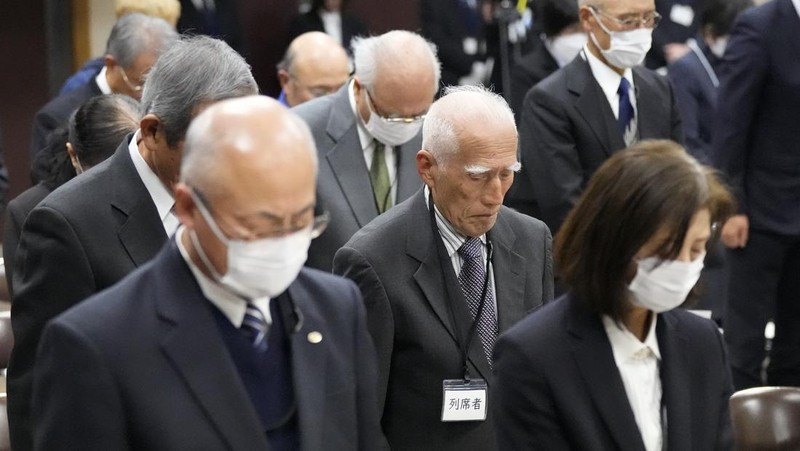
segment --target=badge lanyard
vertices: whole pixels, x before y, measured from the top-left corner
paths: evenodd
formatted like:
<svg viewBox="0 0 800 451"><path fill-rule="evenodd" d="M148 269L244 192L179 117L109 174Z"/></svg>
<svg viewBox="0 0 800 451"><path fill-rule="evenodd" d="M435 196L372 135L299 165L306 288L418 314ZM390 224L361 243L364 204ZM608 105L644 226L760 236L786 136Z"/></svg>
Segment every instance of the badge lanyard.
<svg viewBox="0 0 800 451"><path fill-rule="evenodd" d="M458 325L456 321L454 305L455 297L451 295L448 282L444 284L450 319L454 329L454 333L461 356L461 360L463 364L464 378L468 382L470 379L468 361L468 351L476 332L478 321L482 314L485 307L488 287L490 265L492 261L492 245L487 235L487 259L485 271L485 276L481 293L481 298L476 315L471 324L468 330L466 338L462 339ZM448 255L443 243L436 221L434 209L434 205L431 192L429 193L428 200L431 225L439 256L440 267L443 275L447 274L448 267L446 265L452 266L451 258Z"/></svg>

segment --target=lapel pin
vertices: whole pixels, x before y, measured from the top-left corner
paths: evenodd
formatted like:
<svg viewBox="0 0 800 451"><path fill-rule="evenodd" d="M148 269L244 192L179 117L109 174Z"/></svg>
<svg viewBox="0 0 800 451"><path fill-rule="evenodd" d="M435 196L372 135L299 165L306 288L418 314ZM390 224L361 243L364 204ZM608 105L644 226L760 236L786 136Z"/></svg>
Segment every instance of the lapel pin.
<svg viewBox="0 0 800 451"><path fill-rule="evenodd" d="M308 341L313 344L317 344L321 342L323 337L321 333L316 331L311 331L307 336Z"/></svg>

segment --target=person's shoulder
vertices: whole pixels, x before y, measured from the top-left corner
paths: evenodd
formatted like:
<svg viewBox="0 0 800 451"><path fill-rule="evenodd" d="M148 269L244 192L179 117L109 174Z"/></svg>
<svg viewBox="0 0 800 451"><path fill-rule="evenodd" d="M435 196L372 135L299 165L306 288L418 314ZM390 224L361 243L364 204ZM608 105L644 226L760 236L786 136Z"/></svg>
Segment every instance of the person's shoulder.
<svg viewBox="0 0 800 451"><path fill-rule="evenodd" d="M409 198L378 216L354 234L345 246L363 251L367 251L375 249L396 248L399 238L407 235L411 229L415 229L421 224L414 224L414 217L419 215L412 215L413 210L419 207L416 203L420 201L416 197L422 195L418 192Z"/></svg>
<svg viewBox="0 0 800 451"><path fill-rule="evenodd" d="M340 100L343 95L346 96L348 92L340 90L334 93L313 99L295 106L290 110L305 120L310 124L321 121L327 120L331 111Z"/></svg>
<svg viewBox="0 0 800 451"><path fill-rule="evenodd" d="M352 315L363 303L360 292L354 282L346 278L312 268L304 267L289 290L289 294L301 291L306 295L299 299L294 299L295 303L318 312L322 317L329 318Z"/></svg>
<svg viewBox="0 0 800 451"><path fill-rule="evenodd" d="M678 308L661 314L665 320L670 322L678 329L685 333L696 334L700 334L712 336L719 334L718 326L711 320L700 316L688 310L682 308Z"/></svg>
<svg viewBox="0 0 800 451"><path fill-rule="evenodd" d="M543 304L528 314L505 332L506 339L520 343L548 343L559 339L566 333L567 313L571 303L577 302L567 294L555 300Z"/></svg>
<svg viewBox="0 0 800 451"><path fill-rule="evenodd" d="M62 214L84 216L87 210L107 209L107 205L100 201L112 192L114 184L122 181L112 179L110 175L110 167L113 156L80 176L73 178L50 193L40 202L36 208L49 208L62 212Z"/></svg>
<svg viewBox="0 0 800 451"><path fill-rule="evenodd" d="M542 221L531 216L523 214L511 208L502 205L498 218L506 222L512 229L516 233L528 236L541 236L549 232L547 225Z"/></svg>

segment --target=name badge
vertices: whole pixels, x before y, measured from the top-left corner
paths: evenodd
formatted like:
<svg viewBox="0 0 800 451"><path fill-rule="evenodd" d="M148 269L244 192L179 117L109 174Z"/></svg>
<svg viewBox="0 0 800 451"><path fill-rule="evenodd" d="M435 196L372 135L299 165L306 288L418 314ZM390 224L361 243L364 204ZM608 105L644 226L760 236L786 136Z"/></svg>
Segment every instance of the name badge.
<svg viewBox="0 0 800 451"><path fill-rule="evenodd" d="M693 22L694 17L695 13L691 6L678 4L676 4L671 8L670 15L670 20L673 22L686 27L690 27Z"/></svg>
<svg viewBox="0 0 800 451"><path fill-rule="evenodd" d="M443 393L442 422L469 421L485 421L487 413L487 384L483 379L463 380L465 379L443 380Z"/></svg>

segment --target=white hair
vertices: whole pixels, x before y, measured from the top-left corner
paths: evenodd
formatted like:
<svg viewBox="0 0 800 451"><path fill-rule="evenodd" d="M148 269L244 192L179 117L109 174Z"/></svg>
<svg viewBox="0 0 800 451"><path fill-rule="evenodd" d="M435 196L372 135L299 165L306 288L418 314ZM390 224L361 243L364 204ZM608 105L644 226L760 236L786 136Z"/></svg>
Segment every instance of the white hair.
<svg viewBox="0 0 800 451"><path fill-rule="evenodd" d="M480 85L469 85L467 86L449 86L444 89L442 97L433 103L426 116L423 126L423 135L422 148L430 152L439 163L443 163L459 150L460 134L470 130L470 126L477 124L515 124L513 112L504 99L499 95Z"/></svg>
<svg viewBox="0 0 800 451"><path fill-rule="evenodd" d="M378 36L354 38L351 43L355 68L355 73L361 84L368 88L373 87L382 69L389 65L424 64L426 58L434 71L434 90L438 90L441 73L441 65L438 58L436 46L419 35L410 31L400 30L394 30Z"/></svg>

